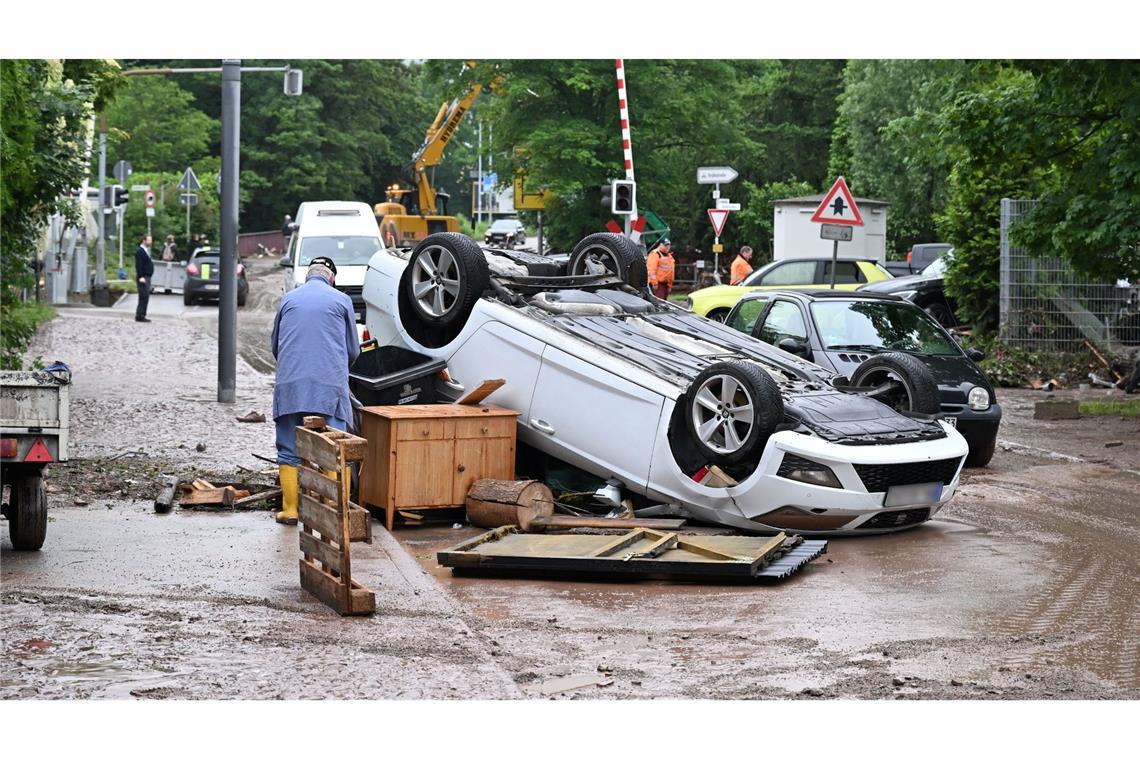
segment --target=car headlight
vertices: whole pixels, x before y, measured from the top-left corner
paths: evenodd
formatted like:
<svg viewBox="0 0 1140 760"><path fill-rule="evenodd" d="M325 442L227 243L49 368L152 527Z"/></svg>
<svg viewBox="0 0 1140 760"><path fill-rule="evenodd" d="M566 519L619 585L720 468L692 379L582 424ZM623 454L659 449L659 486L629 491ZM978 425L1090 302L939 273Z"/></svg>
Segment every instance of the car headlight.
<svg viewBox="0 0 1140 760"><path fill-rule="evenodd" d="M977 411L984 411L990 407L990 398L989 393L985 388L979 387L973 387L968 394L968 404L971 409Z"/></svg>
<svg viewBox="0 0 1140 760"><path fill-rule="evenodd" d="M832 470L826 465L786 452L777 471L777 476L818 486L837 488L843 487Z"/></svg>

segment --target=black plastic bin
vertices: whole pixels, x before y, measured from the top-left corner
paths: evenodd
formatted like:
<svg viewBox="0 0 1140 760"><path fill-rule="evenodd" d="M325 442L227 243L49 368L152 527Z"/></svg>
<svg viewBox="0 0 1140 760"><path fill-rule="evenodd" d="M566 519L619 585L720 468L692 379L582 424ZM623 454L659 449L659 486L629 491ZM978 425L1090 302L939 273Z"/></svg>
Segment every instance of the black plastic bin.
<svg viewBox="0 0 1140 760"><path fill-rule="evenodd" d="M349 383L351 392L364 406L383 405L424 404L438 403L439 372L446 368L446 362L395 346L377 346L374 339L362 345L362 352L350 368Z"/></svg>

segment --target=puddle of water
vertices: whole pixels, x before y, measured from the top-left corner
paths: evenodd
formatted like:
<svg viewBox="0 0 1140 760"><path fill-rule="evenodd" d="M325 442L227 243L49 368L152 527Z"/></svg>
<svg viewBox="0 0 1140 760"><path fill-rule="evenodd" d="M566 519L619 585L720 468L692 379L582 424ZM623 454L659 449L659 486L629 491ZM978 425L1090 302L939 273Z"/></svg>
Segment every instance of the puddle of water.
<svg viewBox="0 0 1140 760"><path fill-rule="evenodd" d="M48 664L44 671L48 675L66 681L82 681L124 677L130 675L125 669L111 662L71 662L56 660Z"/></svg>

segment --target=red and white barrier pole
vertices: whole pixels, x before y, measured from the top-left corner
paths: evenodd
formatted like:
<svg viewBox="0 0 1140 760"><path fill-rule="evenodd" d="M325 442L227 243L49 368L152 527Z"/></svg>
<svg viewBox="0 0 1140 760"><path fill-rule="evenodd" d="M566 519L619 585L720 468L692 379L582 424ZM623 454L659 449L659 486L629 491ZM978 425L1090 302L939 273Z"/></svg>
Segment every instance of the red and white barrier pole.
<svg viewBox="0 0 1140 760"><path fill-rule="evenodd" d="M618 58L616 62L616 72L620 119L625 171L627 180L635 181L632 153L627 91L623 59ZM634 201L633 215L626 217L625 226L627 235L629 235L631 220L637 216L636 195Z"/></svg>

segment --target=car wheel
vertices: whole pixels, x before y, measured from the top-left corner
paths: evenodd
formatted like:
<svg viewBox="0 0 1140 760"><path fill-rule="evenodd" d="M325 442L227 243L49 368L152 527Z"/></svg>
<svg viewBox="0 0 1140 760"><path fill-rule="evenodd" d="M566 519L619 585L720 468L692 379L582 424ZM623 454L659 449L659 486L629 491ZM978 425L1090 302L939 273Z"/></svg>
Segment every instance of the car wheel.
<svg viewBox="0 0 1140 760"><path fill-rule="evenodd" d="M407 269L410 274L405 283L406 292L415 315L418 319L431 325L444 327L463 322L473 305L490 285L489 269L483 252L474 241L458 233L435 233L424 238L413 251Z"/></svg>
<svg viewBox="0 0 1140 760"><path fill-rule="evenodd" d="M766 371L753 364L737 361L724 361L710 365L696 377L685 397L686 424L695 446L708 462L720 465L733 464L757 457L783 417L783 402L776 383Z"/></svg>
<svg viewBox="0 0 1140 760"><path fill-rule="evenodd" d="M971 467L985 467L991 460L995 452L996 444L996 433L993 437L984 442L969 442L969 451L964 465Z"/></svg>
<svg viewBox="0 0 1140 760"><path fill-rule="evenodd" d="M706 316L710 320L722 323L725 322L731 310L726 308L711 309Z"/></svg>
<svg viewBox="0 0 1140 760"><path fill-rule="evenodd" d="M10 537L13 547L18 550L33 551L40 549L45 541L47 521L47 500L42 474L36 473L31 475L24 475L14 481L11 488L11 504L8 512Z"/></svg>
<svg viewBox="0 0 1140 760"><path fill-rule="evenodd" d="M585 238L576 245L567 264L568 275L585 275L610 273L637 290L646 286L648 279L645 254L635 245L624 236L612 233L596 233Z"/></svg>
<svg viewBox="0 0 1140 760"><path fill-rule="evenodd" d="M184 289L183 297L183 301L185 306L191 306L194 304L194 300L190 292Z"/></svg>
<svg viewBox="0 0 1140 760"><path fill-rule="evenodd" d="M861 364L851 376L851 385L859 387L875 388L872 397L899 411L907 411L925 414L934 414L941 411L938 387L928 367L910 354L896 352L874 355Z"/></svg>
<svg viewBox="0 0 1140 760"><path fill-rule="evenodd" d="M937 302L932 302L924 307L924 310L942 326L948 328L956 326L956 321L948 306L943 303Z"/></svg>

